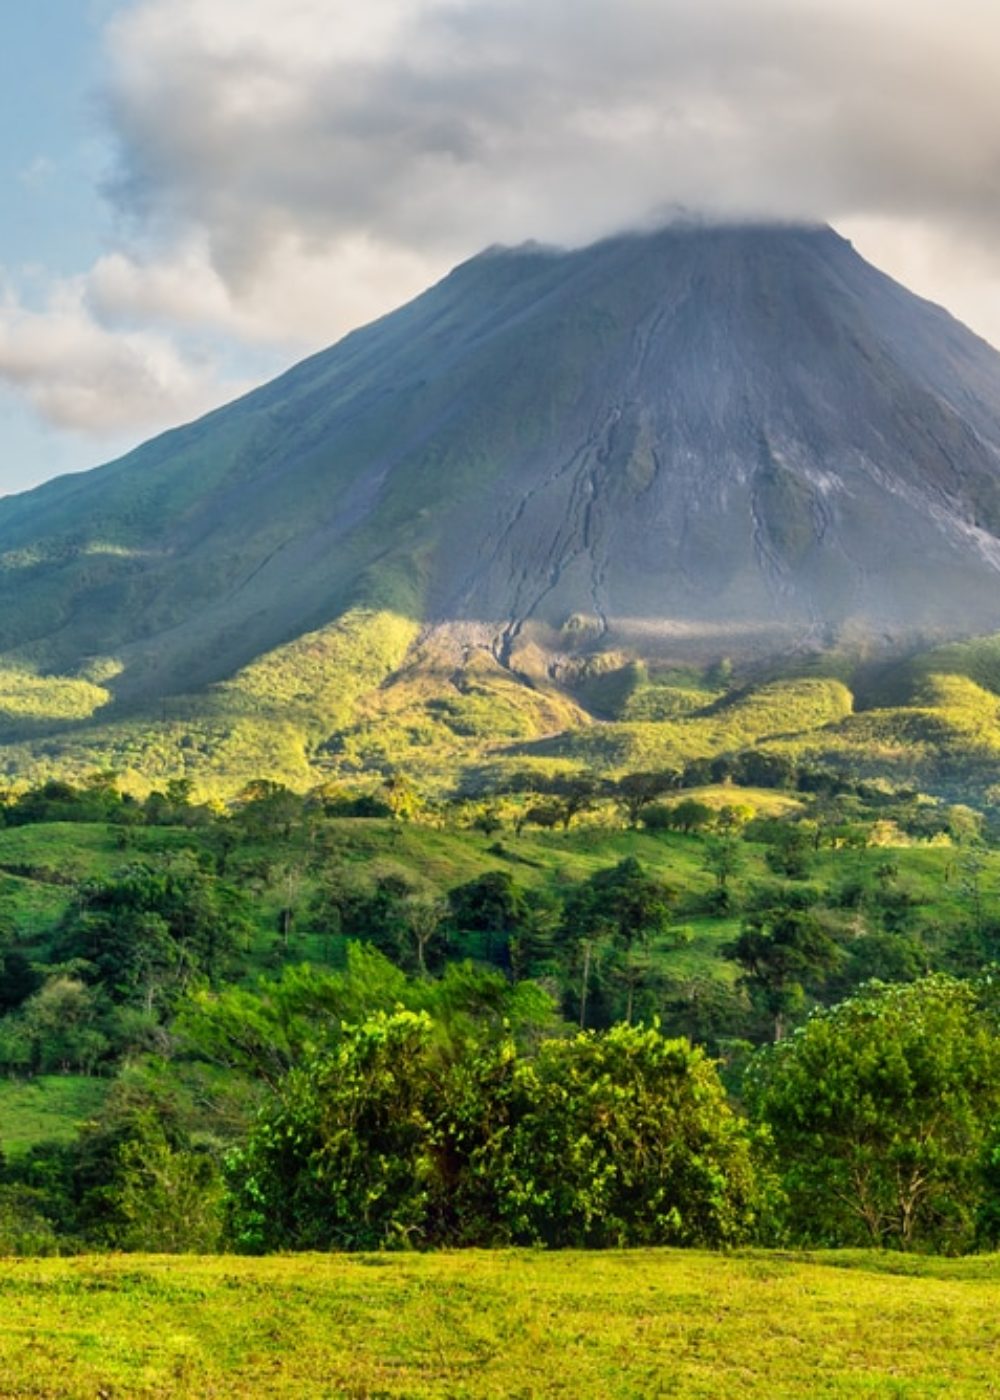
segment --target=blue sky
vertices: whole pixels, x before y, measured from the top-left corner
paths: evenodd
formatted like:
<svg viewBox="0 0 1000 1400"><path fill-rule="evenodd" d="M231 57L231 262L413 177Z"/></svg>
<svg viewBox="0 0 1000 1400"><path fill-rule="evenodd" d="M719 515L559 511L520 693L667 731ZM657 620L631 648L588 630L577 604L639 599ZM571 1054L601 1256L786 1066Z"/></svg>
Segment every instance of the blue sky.
<svg viewBox="0 0 1000 1400"><path fill-rule="evenodd" d="M97 186L110 160L107 131L99 115L102 27L111 5L88 4L86 0L35 0L30 4L8 6L3 19L3 43L0 47L0 177L6 190L14 192L5 209L2 232L4 257L9 267L37 263L53 271L71 274L99 252L106 213Z"/></svg>
<svg viewBox="0 0 1000 1400"><path fill-rule="evenodd" d="M35 0L6 7L0 49L0 176L6 196L0 234L0 258L7 281L14 281L21 296L30 302L43 295L50 273L71 275L99 255L108 214L97 189L111 155L97 108L100 75L102 19L108 6L88 5L85 0ZM107 444L91 444L46 425L13 389L0 389L0 491L13 489L57 473L92 464Z"/></svg>
<svg viewBox="0 0 1000 1400"><path fill-rule="evenodd" d="M36 0L5 6L0 29L0 494L106 460L163 428L196 416L418 292L460 259L489 244L535 238L574 244L653 219L676 205L720 215L828 220L853 239L864 255L1000 344L1000 18L993 0L793 0L438 0L79 0Z"/></svg>

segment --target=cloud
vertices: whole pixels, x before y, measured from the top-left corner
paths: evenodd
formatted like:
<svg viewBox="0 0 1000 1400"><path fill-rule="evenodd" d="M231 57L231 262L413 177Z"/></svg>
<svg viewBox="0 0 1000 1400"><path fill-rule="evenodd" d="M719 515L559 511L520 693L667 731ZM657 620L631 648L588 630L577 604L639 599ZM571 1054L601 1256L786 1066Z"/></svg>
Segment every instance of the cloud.
<svg viewBox="0 0 1000 1400"><path fill-rule="evenodd" d="M9 289L0 300L0 378L21 390L42 417L60 427L101 435L129 428L150 430L206 410L225 392L211 366L184 356L170 340L149 331L116 332L100 325L87 306L84 283L70 281L57 284L42 310L24 307Z"/></svg>
<svg viewBox="0 0 1000 1400"><path fill-rule="evenodd" d="M219 373L191 361L186 345L204 334L296 352L313 349L404 300L485 244L535 238L577 244L681 206L721 214L829 220L857 238L861 251L953 306L1000 342L1000 17L990 0L734 0L365 0L131 0L114 11L106 32L108 71L102 108L118 154L105 191L119 217L117 245L38 316L7 307L0 325L0 375L22 382L41 412L77 425L125 416L138 427L222 396Z"/></svg>
<svg viewBox="0 0 1000 1400"><path fill-rule="evenodd" d="M152 295L162 248L197 239L206 314L219 316L240 333L315 341L388 307L485 243L534 237L578 244L679 204L710 212L816 218L882 231L872 246L893 246L898 228L937 229L992 250L1000 217L1000 21L991 0L880 0L630 0L297 0L141 0L121 13L108 33L112 68L107 104L121 156L108 192L153 249L135 260L130 294L137 309Z"/></svg>
<svg viewBox="0 0 1000 1400"><path fill-rule="evenodd" d="M189 239L152 255L118 250L100 258L86 278L87 300L94 314L107 326L180 325L223 330L247 343L286 344L290 349L324 345L332 336L369 318L375 310L395 305L425 286L439 270L433 261L401 245L383 244L361 234L345 237L332 244L302 238L290 228L269 244L265 265L258 276L235 285L220 273L204 238Z"/></svg>
<svg viewBox="0 0 1000 1400"><path fill-rule="evenodd" d="M995 77L1000 51L1000 21L991 0L957 0L948 7L922 0L698 0L375 0L362 7L340 0L144 0L122 14L111 31L111 111L121 142L121 165L113 193L122 207L162 228L196 225L207 233L214 265L234 289L254 279L274 245L289 234L326 241L354 235L448 253L497 238L545 237L577 241L643 217L658 202L812 217L850 214L947 217L992 228L1000 211L1000 105Z"/></svg>

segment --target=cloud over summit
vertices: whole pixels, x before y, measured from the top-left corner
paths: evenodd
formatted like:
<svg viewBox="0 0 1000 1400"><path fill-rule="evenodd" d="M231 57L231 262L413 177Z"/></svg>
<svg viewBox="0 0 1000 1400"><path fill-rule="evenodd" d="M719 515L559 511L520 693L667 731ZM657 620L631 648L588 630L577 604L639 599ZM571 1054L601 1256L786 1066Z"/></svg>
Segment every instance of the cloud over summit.
<svg viewBox="0 0 1000 1400"><path fill-rule="evenodd" d="M980 325L1000 338L997 247L1000 216L1000 20L992 0L878 0L478 0L131 0L108 26L105 108L118 155L106 189L120 216L120 243L83 278L80 304L103 335L148 336L177 345L195 328L242 342L311 349L411 295L457 260L492 242L536 238L578 244L680 205L713 213L829 220L861 235L861 249L901 275L919 272L926 290L956 305L985 308Z"/></svg>
<svg viewBox="0 0 1000 1400"><path fill-rule="evenodd" d="M1000 51L1000 17L986 0L959 0L948 8L922 0L753 0L389 0L371 0L365 8L319 0L144 0L123 14L113 29L111 103L123 157L116 192L121 204L159 224L193 222L208 231L219 267L236 282L289 232L306 242L358 235L450 254L496 239L539 237L578 242L645 217L657 203L827 219L859 214L953 219L971 227L1000 215L1000 105L995 78Z"/></svg>

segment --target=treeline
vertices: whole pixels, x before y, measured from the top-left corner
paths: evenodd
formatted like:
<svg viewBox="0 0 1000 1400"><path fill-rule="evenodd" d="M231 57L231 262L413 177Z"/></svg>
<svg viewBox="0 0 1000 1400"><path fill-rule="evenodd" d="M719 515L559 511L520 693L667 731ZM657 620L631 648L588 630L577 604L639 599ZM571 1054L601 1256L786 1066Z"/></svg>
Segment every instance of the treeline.
<svg viewBox="0 0 1000 1400"><path fill-rule="evenodd" d="M995 978L964 982L936 975L902 988L873 984L835 1008L818 1011L789 1039L758 1051L747 1069L741 1103L735 1107L706 1053L649 1025L580 1033L561 1026L539 988L456 967L439 980L406 979L372 951L355 947L342 974L295 968L250 990L200 993L177 1023L173 1059L149 1059L119 1080L104 1110L70 1146L35 1148L0 1171L0 1247L35 1252L101 1247L152 1250L374 1249L506 1244L589 1247L665 1244L715 1247L742 1244L886 1247L954 1252L994 1247L1000 1240L1000 1035Z"/></svg>
<svg viewBox="0 0 1000 1400"><path fill-rule="evenodd" d="M585 820L605 824L613 817L624 827L690 832L733 827L749 820L755 810L739 800L739 786L763 788L797 795L821 826L820 841L842 842L845 826L860 830L889 820L900 833L916 840L981 838L987 826L983 814L961 803L945 803L905 786L860 779L813 766L798 766L784 756L752 752L694 761L681 770L638 771L607 779L586 771L547 775L537 772L515 773L480 792L427 798L408 775L396 771L361 789L327 782L302 795L266 778L252 781L228 803L196 801L191 780L175 779L141 799L122 789L116 772L96 772L79 784L54 779L24 791L0 793L0 826L15 827L50 822L111 823L121 830L124 845L129 827L180 826L195 829L235 827L256 838L286 837L329 818L352 819L394 818L432 825L468 825L489 836L510 830L515 836L530 828L565 831ZM706 803L691 792L710 786L735 785L733 803Z"/></svg>
<svg viewBox="0 0 1000 1400"><path fill-rule="evenodd" d="M784 1037L815 1005L833 1005L873 978L908 983L935 969L968 977L1000 956L1000 925L983 890L981 860L974 850L955 859L954 898L961 912L950 927L928 917L888 852L863 868L845 851L843 870L832 884L813 880L814 836L807 825L769 820L754 831L773 879L745 878L746 842L738 833L697 840L703 885L686 891L652 874L633 856L597 870L586 879L525 888L507 868L493 869L436 895L400 873L370 874L365 867L321 855L300 904L283 904L266 936L255 919L254 889L235 877L246 873L232 851L178 852L132 860L112 875L83 879L49 935L43 956L28 951L13 924L0 928L0 1070L10 1075L113 1073L117 1064L160 1047L178 1007L191 991L245 979L255 965L294 961L306 939L326 965L341 963L348 941L372 947L403 973L427 978L463 961L494 971L513 987L530 982L546 988L562 1018L584 1030L658 1018L671 1034L685 1035L738 1069L752 1045ZM712 968L683 969L678 960L704 915L725 915L734 931L718 944L718 954L736 965L735 978L716 977ZM283 900L306 888L298 865L279 862L275 870L255 870ZM214 868L223 855L233 878L219 876Z"/></svg>
<svg viewBox="0 0 1000 1400"><path fill-rule="evenodd" d="M370 872L365 863L348 858L330 818L348 801L341 792L300 797L273 783L254 783L225 815L194 803L183 783L137 804L122 794L110 775L100 774L83 787L49 783L6 806L11 824L98 811L123 838L121 867L114 875L79 879L57 924L29 947L16 921L0 907L0 1068L10 1074L111 1072L120 1061L155 1046L178 1001L191 987L244 977L254 967L308 956L336 965L347 940L366 941L408 974L437 974L451 962L466 960L497 968L514 983L531 979L551 988L564 1019L585 1029L652 1018L739 1065L748 1045L783 1036L817 1004L832 1005L872 978L905 983L936 969L966 977L1000 957L1000 927L985 885L978 814L919 801L910 794L883 794L879 806L841 793L780 817L760 816L738 800L715 807L685 795L632 808L649 831L668 830L689 838L701 872L697 886L654 877L634 856L595 872L588 879L524 883L531 862L514 841L497 840L498 808L465 807L462 821L483 833L495 868L440 893L400 870ZM948 821L951 849L943 874L951 884L949 918L943 921L907 879L892 848L878 846L890 810L895 825L911 809ZM675 954L692 939L692 921L725 917L736 927L718 950L739 969L734 981L681 968ZM177 824L184 813L182 845L148 852L133 825ZM633 774L618 784L634 804L660 789L666 775ZM66 868L5 867L6 871L51 883L74 884ZM558 783L577 816L594 784L563 777ZM414 804L407 782L393 778L385 793L403 813ZM281 903L266 934L257 910L263 894Z"/></svg>

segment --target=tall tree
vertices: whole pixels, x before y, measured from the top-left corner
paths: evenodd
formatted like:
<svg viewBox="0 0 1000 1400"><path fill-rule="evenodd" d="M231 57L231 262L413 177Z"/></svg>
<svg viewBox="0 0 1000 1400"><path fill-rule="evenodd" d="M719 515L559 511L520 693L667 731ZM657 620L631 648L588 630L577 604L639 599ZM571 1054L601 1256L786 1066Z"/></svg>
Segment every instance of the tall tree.
<svg viewBox="0 0 1000 1400"><path fill-rule="evenodd" d="M755 1117L768 1126L788 1203L788 1221L799 1240L823 1244L962 1249L972 1244L983 1187L982 1162L1000 1114L1000 1046L995 1017L985 1010L974 986L937 975L901 987L875 984L830 1010L816 1011L795 1036L757 1055L748 1072L745 1090Z"/></svg>

